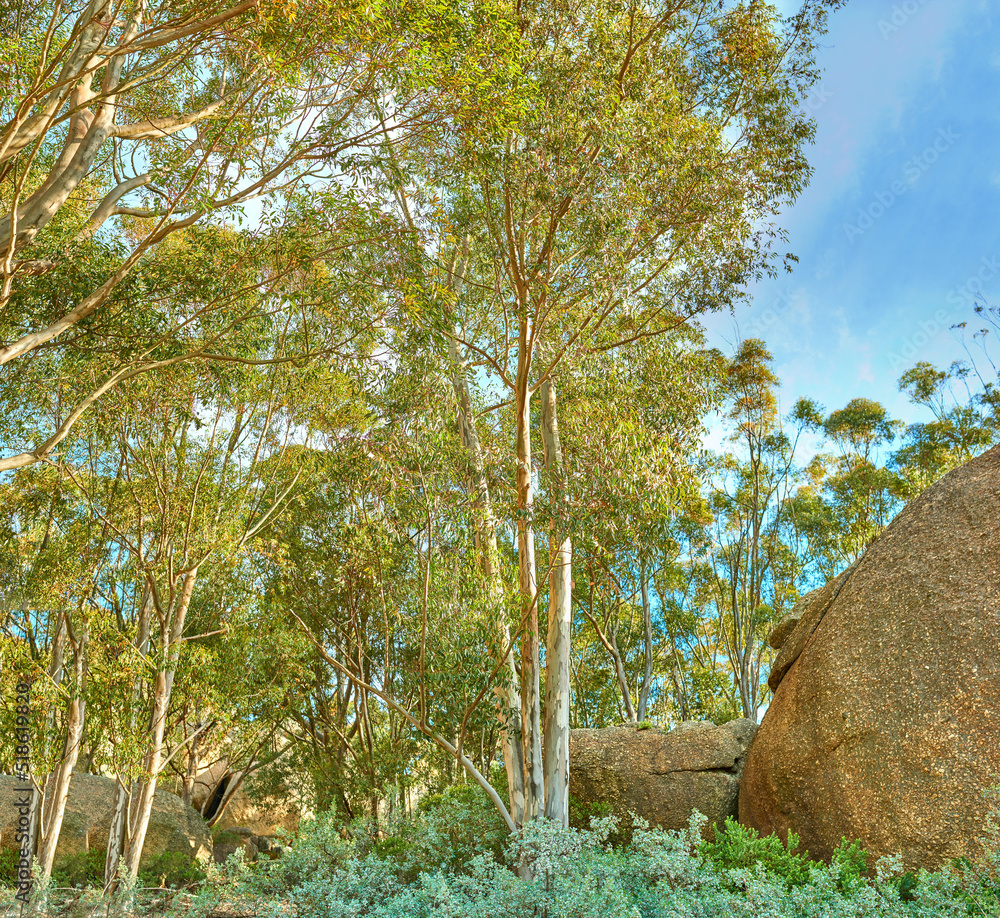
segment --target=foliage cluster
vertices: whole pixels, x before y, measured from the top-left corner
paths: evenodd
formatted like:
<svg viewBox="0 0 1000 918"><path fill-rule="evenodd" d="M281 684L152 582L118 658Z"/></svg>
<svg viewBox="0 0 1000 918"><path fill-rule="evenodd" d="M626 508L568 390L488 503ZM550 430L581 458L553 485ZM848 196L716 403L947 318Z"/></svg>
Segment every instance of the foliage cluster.
<svg viewBox="0 0 1000 918"><path fill-rule="evenodd" d="M865 852L855 843L842 843L830 865L812 861L779 842L730 823L718 831L714 842L702 841L704 818L695 813L686 831L667 832L636 822L629 845L611 845L609 838L617 829L613 819L594 819L589 829L563 829L541 820L513 836L502 854L472 842L462 858L440 840L439 827L416 818L408 831L411 844L428 854L419 869L401 870L396 847L344 834L332 821L319 819L301 835L286 860L249 867L239 862L212 876L214 895L228 906L260 916L278 914L290 906L304 918L346 918L362 914L374 918L464 918L470 916L525 918L674 918L678 916L769 916L783 918L819 915L829 918L921 918L997 914L995 862L990 860L903 875L896 860L881 861L869 872ZM469 805L452 800L441 810Z"/></svg>
<svg viewBox="0 0 1000 918"><path fill-rule="evenodd" d="M136 877L136 886L145 889L161 888L188 889L204 882L208 876L193 858L180 852L166 852L145 859ZM100 889L104 884L106 852L103 848L92 847L87 851L55 859L51 876L51 883L54 888L63 889L90 887ZM9 847L0 851L0 887L16 887L19 852Z"/></svg>
<svg viewBox="0 0 1000 918"><path fill-rule="evenodd" d="M723 877L732 877L732 871L753 870L759 863L768 874L785 882L788 890L812 882L812 869L818 866L816 862L809 859L807 851L798 852L799 837L790 830L785 843L776 835L761 836L752 828L742 825L729 816L722 827L714 827L713 839L702 842L698 852ZM858 841L849 842L843 837L841 843L832 855L831 866L838 869L837 889L848 894L862 885L869 857Z"/></svg>
<svg viewBox="0 0 1000 918"><path fill-rule="evenodd" d="M97 859L56 866L59 812L74 770L116 776L116 816L104 871L109 885L138 871L156 782L172 779L186 796L208 765L249 778L244 786L287 790L332 815L314 828L340 874L309 866L290 888L351 880L366 863L409 896L435 870L461 884L502 868L497 821L461 788L427 800L413 820L399 820L416 788L442 790L504 758L511 792L493 798L513 829L541 814L567 821L569 727L755 716L766 699L767 632L806 588L856 559L907 498L997 439L996 390L972 393L968 368L913 367L900 384L935 420L907 430L867 398L833 411L804 401L783 419L771 357L762 341L743 341L731 361L708 347L696 316L738 304L752 279L777 270L784 246L779 214L804 188L814 127L805 103L819 76L814 54L833 0L804 0L790 16L756 0L499 0L267 0L95 0L20 4L0 43L0 369L0 734L13 734L15 685L31 681L31 770L46 788L38 855L42 876L68 882L97 875ZM578 872L617 853L589 834L549 836L541 826L514 858L540 861L563 845L573 880L609 891L611 912L632 893ZM731 435L718 455L700 449L709 413L720 411ZM794 452L801 432L824 437L824 451L803 469ZM797 860L765 845L758 852L788 882ZM551 868L551 888L571 888L561 866ZM0 747L0 771L13 767L10 744ZM542 912L556 906L516 886Z"/></svg>

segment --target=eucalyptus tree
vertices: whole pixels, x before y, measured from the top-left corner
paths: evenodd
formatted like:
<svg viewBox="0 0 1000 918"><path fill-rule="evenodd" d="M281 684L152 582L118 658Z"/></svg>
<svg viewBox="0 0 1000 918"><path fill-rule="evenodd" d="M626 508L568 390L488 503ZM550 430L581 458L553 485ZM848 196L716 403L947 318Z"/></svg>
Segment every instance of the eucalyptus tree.
<svg viewBox="0 0 1000 918"><path fill-rule="evenodd" d="M954 363L946 370L941 370L926 362L920 362L903 374L898 381L900 391L905 392L912 404L929 409L932 421L912 424L906 428L903 445L892 454L891 463L906 482L907 496L913 496L946 472L970 459L996 442L998 435L997 417L991 388L979 389L971 367L962 363Z"/></svg>
<svg viewBox="0 0 1000 918"><path fill-rule="evenodd" d="M0 47L0 366L13 367L41 351L90 340L106 351L88 390L46 417L34 437L12 447L0 459L0 471L46 459L87 409L124 378L162 368L164 361L206 356L195 348L178 354L174 338L204 313L186 308L170 315L167 327L116 358L113 314L144 311L146 302L121 290L128 278L175 234L201 223L235 224L250 204L248 219L273 223L311 186L331 181L345 206L364 195L351 178L352 162L379 131L371 107L388 96L394 100L393 130L414 131L453 108L481 104L490 61L497 53L488 7L441 4L357 7L332 0L101 0L26 0L4 7ZM225 312L232 302L224 296L208 308ZM66 295L51 296L54 282Z"/></svg>
<svg viewBox="0 0 1000 918"><path fill-rule="evenodd" d="M906 486L900 474L888 465L888 447L903 428L902 422L892 419L882 405L865 398L854 398L844 407L824 417L822 409L807 399L799 400L793 412L804 425L823 435L836 449L835 453L820 452L810 463L809 472L812 482L795 505L797 526L811 538L813 554L829 558L828 568L832 575L853 563L880 533L903 505Z"/></svg>
<svg viewBox="0 0 1000 918"><path fill-rule="evenodd" d="M727 373L728 406L727 417L734 427L729 437L736 451L720 456L708 505L714 513L712 559L717 613L724 626L725 645L743 716L755 719L762 700L761 670L768 652L766 641L768 629L786 611L797 594L798 568L783 541L783 529L797 477L793 461L795 441L787 435L779 414L776 392L779 382L771 367L772 356L758 339L742 341Z"/></svg>
<svg viewBox="0 0 1000 918"><path fill-rule="evenodd" d="M105 612L95 606L94 592L114 547L106 528L97 523L74 497L72 485L54 469L37 467L18 471L0 486L6 511L0 543L3 560L3 622L0 640L0 672L6 678L31 683L32 776L35 792L32 798L33 850L43 879L51 875L69 790L70 777L83 761L90 700L108 690L109 651L102 641L107 625ZM10 769L12 761L1 766Z"/></svg>
<svg viewBox="0 0 1000 918"><path fill-rule="evenodd" d="M294 226L288 226L263 248L258 238L208 226L177 233L118 292L145 299L145 308L106 316L96 342L81 333L61 349L41 348L4 380L3 399L19 408L2 427L3 445L9 447L39 428L65 405L79 405L106 360L128 359L149 340L160 340L164 350L160 368L177 367L191 351L210 353L218 369L199 378L187 403L165 407L157 437L142 437L148 446L171 431L186 432L220 406L209 404L222 379L243 380L239 405L228 404L237 420L261 387L263 369L244 373L237 368L273 367L272 374L288 371L290 355L329 350L332 340L328 307L334 299L345 315L352 310L358 285L348 265L341 266L335 279L325 270L321 286L316 283L316 260L296 242ZM133 420L143 423L141 406L155 388L128 388L137 404L119 398L111 421L106 414L76 429L81 436L68 438L50 458L59 460L58 470L20 469L6 487L15 492L36 489L23 500L34 512L10 516L7 544L23 551L37 541L37 550L29 570L21 563L9 565L6 591L24 597L30 608L48 610L38 625L54 634L46 682L62 693L63 656L72 648L73 690L65 699L65 724L51 723L49 743L64 750L61 759L41 755L37 768L49 777L40 781L41 828L38 852L43 873L50 870L71 775L85 738L90 737L89 764L108 752L96 737L113 728L114 687L86 677L89 656L122 658L109 669L128 702L140 696L145 676L128 665L106 620L114 611L120 630L128 630L124 591L135 579L114 583L115 571L129 555L116 514L126 494L123 429ZM88 483L103 482L105 504L89 505L75 482L85 466ZM71 295L76 285L63 286L55 273L38 279L47 291L41 302ZM188 309L200 319L173 333L174 316ZM272 411L287 413L287 395L274 388ZM222 298L237 308L214 312L210 306ZM20 290L11 303L30 306L33 301ZM258 280L265 277L270 298L262 297ZM14 582L17 570L25 570L21 583ZM148 624L150 607L138 617ZM134 739L120 736L123 748Z"/></svg>
<svg viewBox="0 0 1000 918"><path fill-rule="evenodd" d="M166 380L138 379L123 387L94 415L92 449L62 466L85 503L115 541L117 566L101 583L103 604L115 611L131 672L103 724L111 744L102 750L104 764L119 776L108 849L107 882L116 882L120 864L132 874L138 870L157 782L168 756L175 684L186 647L198 638L186 625L202 575L217 581L229 575L281 507L296 480L294 454L298 429L290 399L300 391L295 374L280 363L249 373L245 367L206 374L191 365L178 364ZM224 609L216 610L216 623L224 618Z"/></svg>
<svg viewBox="0 0 1000 918"><path fill-rule="evenodd" d="M904 426L903 422L891 418L883 405L864 398L852 399L845 407L826 415L821 407L803 398L794 407L798 420L826 438L836 451L818 453L805 469L806 476L792 500L791 535L805 540L802 552L827 580L859 557L906 503L944 474L997 442L997 427L990 388L980 388L981 381L967 364L955 363L946 371L921 361L899 378L899 390L906 393L912 404L929 410L933 419Z"/></svg>
<svg viewBox="0 0 1000 918"><path fill-rule="evenodd" d="M653 579L653 589L658 598L661 611L665 655L669 655L669 677L664 676L665 686L661 703L676 720L710 720L721 724L742 715L742 707L735 687L727 652L726 619L718 614L715 573L711 561L711 544L709 540L708 519L694 515L678 525L676 536L679 553L661 565Z"/></svg>
<svg viewBox="0 0 1000 918"><path fill-rule="evenodd" d="M703 338L693 329L682 327L672 334L641 339L627 347L595 348L578 362L565 358L559 372L567 473L560 489L552 488L543 469L538 517L550 525L555 520L572 535L576 550L574 606L589 623L607 655L619 689L624 720L646 721L652 694L661 674L659 610L651 585L662 565L674 562L675 530L680 519L698 509L701 483L696 461L704 429L704 415L719 402L722 355L703 349ZM611 327L607 338L615 342L618 333ZM564 501L551 499L561 492Z"/></svg>
<svg viewBox="0 0 1000 918"><path fill-rule="evenodd" d="M448 367L412 343L398 337L390 341L380 360L359 373L366 379L358 394L363 409L350 420L327 418L318 429L313 485L302 489L276 531L284 559L273 580L273 601L301 623L313 641L315 654L305 659L304 693L288 700L298 758L313 777L318 801L347 815L378 814L377 801L418 781L433 786L459 763L468 773L485 782L500 737L493 696L506 655L496 651L494 596L482 588L475 490L470 495L468 456L454 432ZM446 756L442 775L426 751L417 762L417 736L428 736Z"/></svg>
<svg viewBox="0 0 1000 918"><path fill-rule="evenodd" d="M809 2L785 23L765 4L697 2L606 4L589 0L569 5L539 2L516 7L521 104L513 120L494 132L458 121L426 142L398 143L390 167L397 198L429 259L461 267L462 285L450 288L445 336L453 340L467 377L489 395L459 404L503 402L510 412L517 499L509 516L516 522L519 593L521 774L517 776L525 821L544 815L564 824L567 814L572 536L557 513L550 517L546 654L545 752L543 761L539 589L535 557L536 493L532 401L539 394L544 465L553 505L565 504L568 469L559 419L558 378L561 364L670 331L695 313L736 303L745 280L773 268L780 232L773 220L781 205L796 196L809 174L802 147L812 137L812 124L798 105L816 77L811 46L830 4ZM485 424L462 407L465 427Z"/></svg>
<svg viewBox="0 0 1000 918"><path fill-rule="evenodd" d="M193 805L198 781L207 774L217 780L200 803L200 811L211 828L220 821L239 791L266 782L269 795L292 803L295 782L282 780L295 748L284 715L304 684L302 659L309 646L297 628L292 628L284 615L265 600L276 540L273 533L256 539L228 563L214 568L201 577L186 618L189 639L178 661L171 698L170 728L166 735L164 778L170 776L169 788L176 790L184 801ZM300 483L309 472L301 471Z"/></svg>
<svg viewBox="0 0 1000 918"><path fill-rule="evenodd" d="M310 783L313 806L348 820L364 815L378 819L379 803L393 786L403 785L414 761L410 725L394 711L384 709L365 685L370 682L390 688L402 701L413 701L415 681L407 677L414 658L426 662L426 641L417 655L410 653L412 633L406 626L411 619L427 625L439 584L433 562L436 516L430 506L415 518L402 506L413 501L404 483L374 467L370 455L379 453L378 444L368 441L362 449L350 441L334 449L317 449L311 459L314 470L310 482L294 499L275 531L282 561L272 567L266 601L304 624L322 649L344 665L342 669L328 667L317 648L309 647L288 662L299 671L297 690L285 699L282 708L287 733L296 745L291 755ZM426 554L418 548L421 534L428 523L431 527ZM335 436L344 437L343 424Z"/></svg>

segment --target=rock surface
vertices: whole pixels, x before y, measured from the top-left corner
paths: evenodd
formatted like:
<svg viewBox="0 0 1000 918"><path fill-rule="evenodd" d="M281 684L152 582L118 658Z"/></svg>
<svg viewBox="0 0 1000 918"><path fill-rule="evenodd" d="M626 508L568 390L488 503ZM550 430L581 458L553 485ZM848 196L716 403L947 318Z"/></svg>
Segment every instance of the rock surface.
<svg viewBox="0 0 1000 918"><path fill-rule="evenodd" d="M772 630L768 638L769 646L775 649L781 649L800 622L803 617L807 615L817 602L826 600L825 605L829 604L825 596L826 591L829 584L805 594L797 600L792 609ZM841 581L849 571L845 571L835 579L835 583Z"/></svg>
<svg viewBox="0 0 1000 918"><path fill-rule="evenodd" d="M297 831L302 813L301 808L297 801L273 796L260 799L251 798L241 784L227 804L222 814L213 824L215 828L221 831L240 826L248 827L256 836L273 837L280 832L292 835ZM240 777L230 772L227 764L224 760L202 771L195 779L192 795L192 804L197 811L206 813L219 803L230 783Z"/></svg>
<svg viewBox="0 0 1000 918"><path fill-rule="evenodd" d="M277 859L283 852L284 848L271 837L254 835L248 827L234 826L216 834L213 855L215 862L221 864L238 851L243 850L246 862L255 862L262 857Z"/></svg>
<svg viewBox="0 0 1000 918"><path fill-rule="evenodd" d="M771 646L780 650L771 668L768 683L773 693L785 674L798 657L832 604L857 566L856 562L821 588L808 593L797 602L792 611L772 632L769 638Z"/></svg>
<svg viewBox="0 0 1000 918"><path fill-rule="evenodd" d="M615 815L627 826L633 812L653 825L668 829L686 828L692 811L696 809L708 817L708 827L713 823L722 824L727 816L736 817L740 775L747 750L757 726L752 720L737 720L720 727L709 723L684 723L669 733L658 729L637 730L635 726L572 730L570 737L570 794L585 805L611 804Z"/></svg>
<svg viewBox="0 0 1000 918"><path fill-rule="evenodd" d="M853 568L821 591L784 643L770 678L777 690L748 755L739 798L740 821L765 833L795 831L812 856L828 857L843 836L860 841L874 856L900 854L907 869L937 866L955 857L976 854L987 811L982 792L996 783L1000 765L1000 449L996 447L937 482L907 506Z"/></svg>
<svg viewBox="0 0 1000 918"><path fill-rule="evenodd" d="M111 778L85 774L73 774L70 791L56 854L57 860L95 848L106 849L111 818L115 783ZM212 844L207 825L191 807L187 806L174 794L158 789L155 795L143 852L143 864L162 853L175 852L195 857L211 857ZM21 785L11 776L0 776L0 849L13 848L15 831L13 822L15 789Z"/></svg>

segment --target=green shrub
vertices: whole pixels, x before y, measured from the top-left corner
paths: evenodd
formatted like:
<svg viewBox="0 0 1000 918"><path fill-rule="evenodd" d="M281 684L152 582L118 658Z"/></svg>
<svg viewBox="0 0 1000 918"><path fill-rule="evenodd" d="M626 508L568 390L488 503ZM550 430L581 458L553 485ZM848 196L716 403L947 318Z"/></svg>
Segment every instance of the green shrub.
<svg viewBox="0 0 1000 918"><path fill-rule="evenodd" d="M753 868L758 863L771 875L781 880L788 889L804 885L810 881L810 868L812 863L807 856L808 852L794 853L799 843L798 835L790 831L785 845L777 835L760 836L753 828L741 825L729 816L722 828L714 827L714 841L703 841L698 852L719 872Z"/></svg>
<svg viewBox="0 0 1000 918"><path fill-rule="evenodd" d="M842 837L840 845L832 854L831 866L839 870L838 889L842 892L851 893L861 885L866 871L869 856L858 841L848 843L846 837Z"/></svg>
<svg viewBox="0 0 1000 918"><path fill-rule="evenodd" d="M106 852L103 848L94 847L86 851L56 859L52 871L52 884L58 888L80 888L90 886L103 886Z"/></svg>
<svg viewBox="0 0 1000 918"><path fill-rule="evenodd" d="M16 849L10 848L0 850L0 887L11 888L17 886L17 875L20 857L20 853Z"/></svg>
<svg viewBox="0 0 1000 918"><path fill-rule="evenodd" d="M918 885L918 879L912 872L906 872L899 877L895 885L900 899L905 902L913 901L916 897L916 892Z"/></svg>
<svg viewBox="0 0 1000 918"><path fill-rule="evenodd" d="M614 810L613 804L607 803L585 803L571 793L569 799L569 823L571 827L579 829L586 829L590 827L592 819L601 819L612 815Z"/></svg>
<svg viewBox="0 0 1000 918"><path fill-rule="evenodd" d="M177 852L166 852L143 861L137 877L137 886L141 888L192 888L206 879L206 875L190 856ZM96 847L83 852L57 859L53 865L52 884L55 888L80 888L87 887L98 888L103 887L106 858L106 850Z"/></svg>
<svg viewBox="0 0 1000 918"><path fill-rule="evenodd" d="M205 881L206 875L193 858L180 852L165 852L141 863L137 878L137 886L144 888L192 888ZM103 857L101 876L103 878Z"/></svg>
<svg viewBox="0 0 1000 918"><path fill-rule="evenodd" d="M385 839L372 848L375 853L384 852L409 873L430 869L443 869L461 872L475 857L486 856L498 862L502 860L508 831L495 806L480 787L470 784L452 786L441 794L431 795L421 801L413 818L385 825Z"/></svg>
<svg viewBox="0 0 1000 918"><path fill-rule="evenodd" d="M882 918L995 918L1000 915L994 854L979 861L916 875L903 874L898 860L882 859L869 870L869 857L857 843L841 842L829 866L811 861L796 851L797 838L787 846L730 822L716 831L714 841L701 841L704 818L696 814L685 832L667 832L635 822L630 845L616 847L608 843L617 829L612 818L594 819L589 829L563 829L539 820L512 836L501 861L465 834L451 835L442 827L456 814L480 807L480 801L466 788L431 799L405 824L389 826L386 837L372 839L372 826L357 824L342 836L344 826L324 817L304 825L293 848L279 861L259 863L251 869L239 863L213 869L209 888L235 912L263 915L294 914L299 918L612 918ZM454 857L456 839L466 854Z"/></svg>

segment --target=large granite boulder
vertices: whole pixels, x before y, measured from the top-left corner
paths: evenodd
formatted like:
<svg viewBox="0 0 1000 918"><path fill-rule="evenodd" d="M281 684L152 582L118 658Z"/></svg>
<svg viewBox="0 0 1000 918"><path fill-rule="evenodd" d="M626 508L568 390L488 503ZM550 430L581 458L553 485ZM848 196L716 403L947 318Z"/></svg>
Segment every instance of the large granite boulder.
<svg viewBox="0 0 1000 918"><path fill-rule="evenodd" d="M795 628L784 637L769 682L776 692L748 755L739 798L740 821L765 833L795 831L811 856L828 857L843 837L859 841L875 855L901 854L906 868L935 867L957 856L976 855L988 808L982 796L1000 772L1000 448L995 448L944 477L907 506L853 567L813 596Z"/></svg>
<svg viewBox="0 0 1000 918"><path fill-rule="evenodd" d="M57 860L96 848L106 849L112 812L115 781L111 778L79 773L72 776L69 795L56 853ZM212 844L207 825L191 807L186 805L174 794L158 789L155 794L141 862L147 863L153 858L166 853L179 853L195 857L209 858L212 853ZM0 850L14 847L16 811L13 806L17 787L21 786L19 780L9 776L0 776Z"/></svg>
<svg viewBox="0 0 1000 918"><path fill-rule="evenodd" d="M685 828L694 809L709 817L706 832L713 823L721 825L727 817L737 815L737 798L744 759L757 726L752 720L737 720L722 726L705 723L686 722L669 732L654 728L638 730L635 726L572 730L570 736L570 794L587 808L600 804L610 804L623 825L629 825L633 812L652 825L668 829Z"/></svg>

